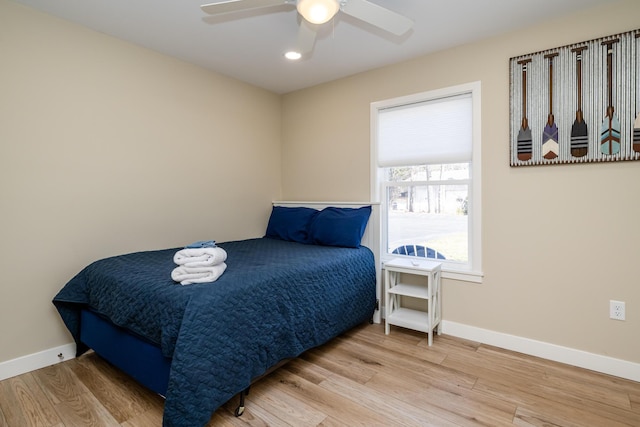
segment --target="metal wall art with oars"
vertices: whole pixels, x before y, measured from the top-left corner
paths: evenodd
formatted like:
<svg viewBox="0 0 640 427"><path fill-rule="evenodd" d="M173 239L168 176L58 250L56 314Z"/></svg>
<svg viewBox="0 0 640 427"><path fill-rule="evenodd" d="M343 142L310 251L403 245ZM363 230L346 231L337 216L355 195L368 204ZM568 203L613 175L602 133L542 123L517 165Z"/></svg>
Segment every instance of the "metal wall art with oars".
<svg viewBox="0 0 640 427"><path fill-rule="evenodd" d="M510 59L510 166L546 165L631 160L640 160L640 29L630 32L516 57Z"/></svg>

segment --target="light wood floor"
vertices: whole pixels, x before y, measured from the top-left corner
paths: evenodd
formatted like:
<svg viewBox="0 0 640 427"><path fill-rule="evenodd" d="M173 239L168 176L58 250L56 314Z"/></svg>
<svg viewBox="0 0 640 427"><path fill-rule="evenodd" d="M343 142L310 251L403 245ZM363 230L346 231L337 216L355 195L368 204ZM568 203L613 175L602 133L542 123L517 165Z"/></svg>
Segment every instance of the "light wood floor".
<svg viewBox="0 0 640 427"><path fill-rule="evenodd" d="M209 426L528 426L640 426L640 383L634 382L443 335L435 337L433 347L426 346L426 335L399 328L392 328L391 335L385 337L382 325L363 325L289 363L252 386L244 416L237 418L232 415L238 400L234 399L213 414ZM90 354L0 382L0 426L16 427L37 426L161 426L163 399L138 385L95 355Z"/></svg>

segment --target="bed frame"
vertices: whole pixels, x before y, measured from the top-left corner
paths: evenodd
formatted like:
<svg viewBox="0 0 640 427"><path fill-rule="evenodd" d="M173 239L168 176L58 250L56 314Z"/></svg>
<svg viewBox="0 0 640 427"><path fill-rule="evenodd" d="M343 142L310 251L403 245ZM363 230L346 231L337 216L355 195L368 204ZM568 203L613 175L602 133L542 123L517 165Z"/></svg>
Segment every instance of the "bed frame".
<svg viewBox="0 0 640 427"><path fill-rule="evenodd" d="M88 309L83 309L81 315L80 340L104 359L132 377L138 382L161 396L165 396L168 387L171 359L164 356L158 346L143 339L122 328L115 326L110 322ZM373 252L376 268L376 310L372 319L374 323L380 323L381 319L379 305L381 288L379 248L379 204L356 202L306 202L278 201L273 203L274 206L292 207L310 207L319 210L330 206L348 208L356 208L366 206L372 206L372 211L362 241L362 246L366 246ZM248 388L239 394L239 404L235 411L235 416L240 416L244 411L244 400L250 389ZM266 375L284 364L286 360L268 370ZM260 377L253 380L257 381Z"/></svg>

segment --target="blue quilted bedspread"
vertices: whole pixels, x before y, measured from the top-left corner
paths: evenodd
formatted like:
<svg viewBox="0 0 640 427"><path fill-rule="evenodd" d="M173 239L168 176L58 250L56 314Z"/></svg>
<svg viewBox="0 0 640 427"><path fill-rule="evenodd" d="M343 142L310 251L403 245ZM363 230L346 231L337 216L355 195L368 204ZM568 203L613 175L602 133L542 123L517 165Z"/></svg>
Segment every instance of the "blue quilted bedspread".
<svg viewBox="0 0 640 427"><path fill-rule="evenodd" d="M126 328L160 346L165 356L173 357L162 425L192 427L205 425L215 410L282 359L294 357L371 318L375 307L375 272L373 254L366 248L353 249L300 244L264 238L218 244L228 252L226 271L216 282L183 286L172 281L173 255L179 248L122 255L93 262L66 284L53 301L78 345L78 355L88 350L79 340L80 309L87 306L111 320L115 324Z"/></svg>

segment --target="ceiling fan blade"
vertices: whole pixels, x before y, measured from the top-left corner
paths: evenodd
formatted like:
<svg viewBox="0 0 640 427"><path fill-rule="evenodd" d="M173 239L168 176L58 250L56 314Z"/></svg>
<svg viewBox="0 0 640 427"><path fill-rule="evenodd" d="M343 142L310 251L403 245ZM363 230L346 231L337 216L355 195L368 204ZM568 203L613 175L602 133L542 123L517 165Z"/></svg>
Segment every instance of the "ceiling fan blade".
<svg viewBox="0 0 640 427"><path fill-rule="evenodd" d="M303 55L312 52L315 44L316 39L316 35L317 25L310 23L304 19L301 19L300 22L297 43L296 47L298 52Z"/></svg>
<svg viewBox="0 0 640 427"><path fill-rule="evenodd" d="M365 0L349 0L341 7L341 11L360 20L371 24L393 34L400 36L409 30L413 25L413 21L406 17L390 10Z"/></svg>
<svg viewBox="0 0 640 427"><path fill-rule="evenodd" d="M279 5L289 4L291 2L284 0L228 0L222 2L206 4L201 6L202 11L211 15L216 15L242 11Z"/></svg>

